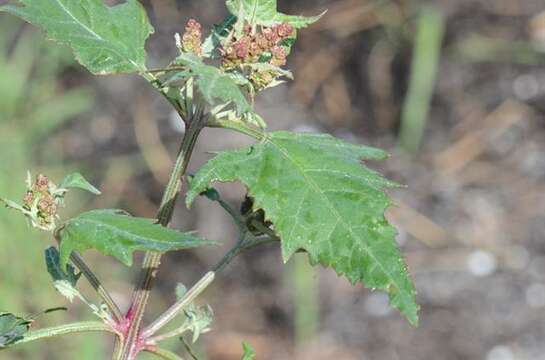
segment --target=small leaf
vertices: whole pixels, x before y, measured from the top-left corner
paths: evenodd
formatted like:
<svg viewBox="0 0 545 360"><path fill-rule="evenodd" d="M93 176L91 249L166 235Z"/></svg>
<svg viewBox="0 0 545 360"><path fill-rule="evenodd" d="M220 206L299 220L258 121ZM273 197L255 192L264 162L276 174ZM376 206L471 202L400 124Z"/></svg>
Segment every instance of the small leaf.
<svg viewBox="0 0 545 360"><path fill-rule="evenodd" d="M102 193L98 189L88 182L81 174L76 172L68 175L63 179L58 188L67 189L72 188L76 188L84 190L96 195L100 195Z"/></svg>
<svg viewBox="0 0 545 360"><path fill-rule="evenodd" d="M262 141L244 149L222 152L201 168L190 183L187 198L188 205L214 181L242 181L248 188L249 194L254 200L254 210L263 209L267 219L273 223L274 231L281 237L283 258L286 262L296 251L302 249L307 252L311 263L331 267L340 275L344 275L352 282L363 282L367 287L381 289L389 293L391 305L403 312L412 324L417 324L418 306L415 299L415 290L395 241L396 230L385 220L384 211L392 202L382 190L396 185L363 165L362 159L383 159L387 154L381 150L347 143L327 135L274 132L266 135Z"/></svg>
<svg viewBox="0 0 545 360"><path fill-rule="evenodd" d="M165 252L215 244L215 242L200 239L188 234L176 231L157 224L152 219L132 217L119 210L94 210L82 214L66 222L60 233L61 240L60 247L60 263L62 269L66 269L69 257L73 250L81 252L90 249L95 249L106 255L113 256L128 266L132 266L132 256L134 251L148 251Z"/></svg>
<svg viewBox="0 0 545 360"><path fill-rule="evenodd" d="M203 55L206 57L213 57L215 49L220 45L222 40L226 38L229 32L229 31L236 22L237 19L236 16L228 15L220 25L214 25L210 35L204 40L202 47Z"/></svg>
<svg viewBox="0 0 545 360"><path fill-rule="evenodd" d="M213 312L212 308L208 305L198 307L192 304L190 304L187 310L184 311L187 318L186 321L187 325L185 324L189 330L193 333L192 340L193 344L197 341L201 334L208 332L213 321Z"/></svg>
<svg viewBox="0 0 545 360"><path fill-rule="evenodd" d="M2 203L2 201L7 208L19 211L26 215L29 211L25 209L20 205L13 201L7 199L1 198L0 199L0 203Z"/></svg>
<svg viewBox="0 0 545 360"><path fill-rule="evenodd" d="M60 281L64 281L68 282L71 286L75 287L82 273L76 274L73 266L69 264L66 267L66 273L62 268L60 264L60 258L58 250L54 247L51 247L45 250L45 258L47 270L51 276L54 282Z"/></svg>
<svg viewBox="0 0 545 360"><path fill-rule="evenodd" d="M186 286L185 285L181 283L177 283L175 290L176 298L178 301L182 299L188 291Z"/></svg>
<svg viewBox="0 0 545 360"><path fill-rule="evenodd" d="M249 343L245 342L244 341L242 345L243 347L243 352L244 350L243 356L241 360L252 360L254 359L256 355L255 351Z"/></svg>
<svg viewBox="0 0 545 360"><path fill-rule="evenodd" d="M23 338L25 334L29 331L32 320L26 319L7 312L0 312L0 349L4 348L15 343Z"/></svg>
<svg viewBox="0 0 545 360"><path fill-rule="evenodd" d="M197 84L198 88L205 99L212 107L227 102L233 102L236 106L238 114L250 112L251 108L246 98L237 85L228 74L213 66L204 64L201 59L194 55L184 53L177 58L178 63L188 67L197 79Z"/></svg>
<svg viewBox="0 0 545 360"><path fill-rule="evenodd" d="M69 264L66 265L66 271L64 271L60 264L60 256L58 251L55 247L51 247L45 250L45 260L48 273L51 275L55 289L63 296L67 298L72 303L75 298L81 299L83 302L87 303L86 299L82 295L75 287L82 273L76 274L73 266Z"/></svg>
<svg viewBox="0 0 545 360"><path fill-rule="evenodd" d="M76 274L73 266L69 264L66 267L67 271L65 272L62 268L60 264L60 258L58 250L54 247L51 247L45 250L45 258L47 270L50 275L54 281L64 280L69 282L74 287L82 274Z"/></svg>
<svg viewBox="0 0 545 360"><path fill-rule="evenodd" d="M288 23L297 29L305 27L318 21L325 13L325 12L317 16L308 17L288 15L281 13L277 11L277 0L227 0L226 3L227 7L232 14L247 21L251 24L270 26L275 24L284 23Z"/></svg>
<svg viewBox="0 0 545 360"><path fill-rule="evenodd" d="M0 10L13 14L39 27L45 31L50 39L71 46L78 61L90 71L99 75L136 72L145 70L145 41L154 31L142 6L137 0L129 0L125 3L111 7L106 6L101 0L19 0L20 5L8 5L0 6Z"/></svg>

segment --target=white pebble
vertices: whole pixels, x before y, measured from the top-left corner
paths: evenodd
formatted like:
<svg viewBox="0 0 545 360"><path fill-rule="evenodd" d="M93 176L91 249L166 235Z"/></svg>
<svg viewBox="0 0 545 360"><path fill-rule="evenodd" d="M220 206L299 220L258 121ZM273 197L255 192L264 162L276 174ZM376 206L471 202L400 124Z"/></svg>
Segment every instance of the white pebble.
<svg viewBox="0 0 545 360"><path fill-rule="evenodd" d="M511 349L507 346L501 345L499 345L494 347L489 351L487 355L486 360L514 360L515 358L513 353Z"/></svg>
<svg viewBox="0 0 545 360"><path fill-rule="evenodd" d="M535 97L539 94L539 84L537 80L534 76L526 75L519 75L515 80L513 84L513 89L515 94L519 99L523 100L527 100L531 99Z"/></svg>
<svg viewBox="0 0 545 360"><path fill-rule="evenodd" d="M490 275L495 272L497 266L497 262L496 258L492 253L485 251L481 250L477 250L470 254L467 260L467 265L468 269L473 275L477 276L482 277Z"/></svg>

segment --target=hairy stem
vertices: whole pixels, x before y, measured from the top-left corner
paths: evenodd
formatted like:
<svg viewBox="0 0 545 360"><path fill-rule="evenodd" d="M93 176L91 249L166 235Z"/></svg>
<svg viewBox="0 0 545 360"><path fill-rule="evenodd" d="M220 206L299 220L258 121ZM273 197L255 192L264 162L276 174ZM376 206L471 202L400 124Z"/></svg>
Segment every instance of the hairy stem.
<svg viewBox="0 0 545 360"><path fill-rule="evenodd" d="M142 339L153 342L158 339L162 340L168 337L169 334L161 335L154 338L152 336L159 330L167 324L178 315L190 304L214 281L216 274L222 270L238 255L242 252L260 245L276 242L279 238L266 237L268 238L256 238L252 236L250 240L245 240L247 234L241 234L241 238L233 248L223 256L223 257L214 268L214 270L207 273L179 300L175 303L161 315L152 323L143 330L142 335Z"/></svg>
<svg viewBox="0 0 545 360"><path fill-rule="evenodd" d="M119 322L123 319L123 315L120 310L118 306L111 296L107 290L102 284L98 278L85 262L81 256L75 251L70 254L70 259L74 265L78 268L88 281L95 290L101 299L107 306L115 322ZM55 229L54 233L54 237L56 241L60 244L61 239L59 233L62 227Z"/></svg>
<svg viewBox="0 0 545 360"><path fill-rule="evenodd" d="M73 264L80 270L91 285L108 308L114 320L117 322L121 321L123 319L123 315L121 311L109 293L96 276L87 265L79 254L73 251L70 257Z"/></svg>
<svg viewBox="0 0 545 360"><path fill-rule="evenodd" d="M115 359L122 360L133 360L138 351L137 346L140 330L142 320L150 294L161 260L161 253L147 252L142 267L142 271L140 280L135 289L133 296L132 304L127 316L130 321L126 336L124 338L121 354ZM174 207L177 197L182 185L182 179L186 171L197 139L202 129L203 116L202 109L197 107L190 121L166 189L157 215L158 221L162 226L168 226L172 217Z"/></svg>
<svg viewBox="0 0 545 360"><path fill-rule="evenodd" d="M184 325L176 329L163 334L151 337L147 340L147 343L152 344L156 344L162 341L170 339L174 337L179 337L183 335L185 333L191 329L187 326Z"/></svg>
<svg viewBox="0 0 545 360"><path fill-rule="evenodd" d="M195 300L213 281L215 277L215 272L210 271L201 278L182 298L173 305L143 331L141 336L145 339L148 339L180 313L183 309Z"/></svg>
<svg viewBox="0 0 545 360"><path fill-rule="evenodd" d="M44 339L75 333L98 332L108 332L118 334L110 326L101 322L77 322L79 323L74 323L30 331L20 340L14 344L17 345L39 340Z"/></svg>

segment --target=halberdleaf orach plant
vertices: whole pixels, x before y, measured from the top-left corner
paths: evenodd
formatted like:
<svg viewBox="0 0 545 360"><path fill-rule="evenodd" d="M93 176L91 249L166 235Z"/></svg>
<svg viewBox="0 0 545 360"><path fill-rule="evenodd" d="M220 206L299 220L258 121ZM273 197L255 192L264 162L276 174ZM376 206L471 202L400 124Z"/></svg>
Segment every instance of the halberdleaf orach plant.
<svg viewBox="0 0 545 360"><path fill-rule="evenodd" d="M183 359L178 355L161 347L164 340L192 333L193 343L212 327L213 311L208 305L198 306L194 301L214 281L215 275L243 251L263 244L274 243L281 247L283 259L286 263L295 252L306 252L311 264L331 268L351 282L388 292L391 306L396 308L415 326L418 322L418 306L415 299L415 290L395 240L396 232L383 215L391 202L384 190L398 185L365 166L364 160L382 160L388 156L383 150L348 143L327 135L266 131L266 121L252 110L255 97L262 91L294 78L286 66L288 57L301 29L318 21L323 14L310 17L288 15L278 12L276 0L226 0L230 15L206 32L198 21L192 19L172 41L180 53L163 68L151 69L146 68L145 43L153 29L141 4L136 0L109 7L100 0L21 0L2 6L0 10L17 16L41 28L50 40L70 46L77 60L93 74L102 75L133 73L144 78L170 103L185 122L186 131L155 219L138 218L118 209L93 209L70 219L62 219L58 212L70 190L77 189L100 195L99 191L79 173L69 175L57 185L45 175L28 176L26 193L19 202L2 198L4 205L24 215L31 226L50 233L55 245L45 250L45 262L56 289L71 302L78 299L88 305L97 320L61 325L53 328L35 329L31 317L0 312L0 349L50 337L81 332L109 332L115 336L116 346L112 359L133 360L143 351L164 359ZM186 203L189 207L197 196L205 196L225 209L238 227L239 237L235 247L228 251L220 262L189 289L180 284L177 288L177 302L148 325L142 321L163 253L216 244L195 235L169 228L175 203L183 188L186 193ZM132 266L134 251L146 251L129 309L123 312L81 256L89 248L114 257L127 266ZM218 153L191 177L186 173L197 139L205 126L240 132L254 139L254 145ZM213 187L218 182L240 181L247 187L247 193L241 211L229 205ZM101 300L96 304L77 290L81 276L88 280ZM242 358L251 359L256 355L250 345L244 343ZM177 323L173 330L164 331L164 326Z"/></svg>

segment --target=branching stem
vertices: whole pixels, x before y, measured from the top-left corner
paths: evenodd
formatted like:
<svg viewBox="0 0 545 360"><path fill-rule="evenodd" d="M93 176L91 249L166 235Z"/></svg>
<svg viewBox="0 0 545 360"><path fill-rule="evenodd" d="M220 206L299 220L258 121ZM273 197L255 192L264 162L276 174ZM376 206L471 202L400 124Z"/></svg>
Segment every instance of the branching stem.
<svg viewBox="0 0 545 360"><path fill-rule="evenodd" d="M135 288L131 307L127 315L129 322L129 327L123 341L123 345L120 355L113 359L120 360L133 360L138 350L137 345L140 334L140 329L143 317L161 260L161 253L147 252L142 267L141 279ZM198 137L203 127L204 118L202 106L195 106L191 118L188 122L189 125L183 139L178 156L165 191L157 217L159 223L163 226L168 226L172 217L175 203L182 184L182 180L185 173Z"/></svg>
<svg viewBox="0 0 545 360"><path fill-rule="evenodd" d="M211 271L203 276L184 296L160 316L142 332L142 336L144 339L148 339L180 313L183 309L191 303L212 283L215 278L215 272Z"/></svg>

